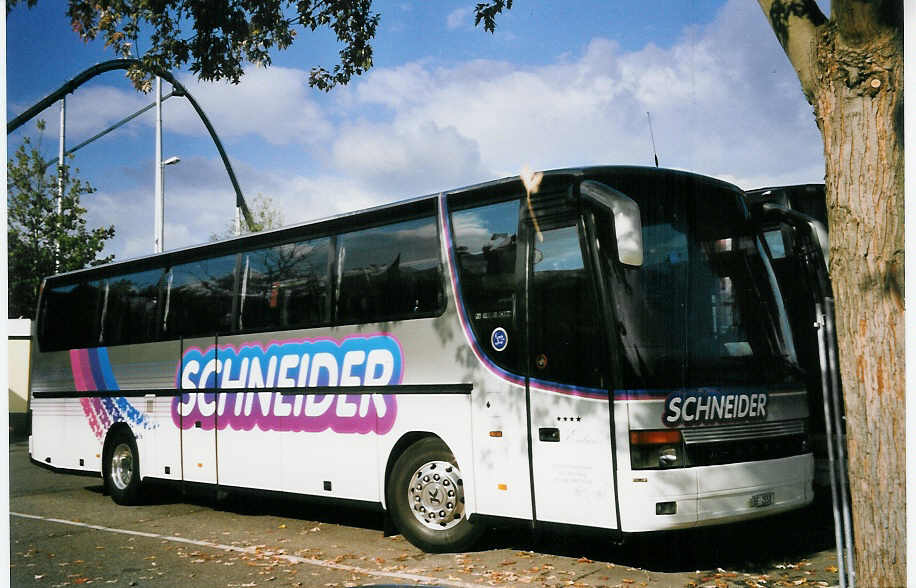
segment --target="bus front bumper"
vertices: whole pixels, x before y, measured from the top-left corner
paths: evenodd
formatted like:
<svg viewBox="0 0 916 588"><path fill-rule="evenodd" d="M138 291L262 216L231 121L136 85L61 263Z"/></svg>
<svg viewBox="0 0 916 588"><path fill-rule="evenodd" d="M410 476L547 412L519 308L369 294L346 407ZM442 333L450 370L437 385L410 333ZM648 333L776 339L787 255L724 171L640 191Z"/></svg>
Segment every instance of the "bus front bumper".
<svg viewBox="0 0 916 588"><path fill-rule="evenodd" d="M623 532L643 532L722 524L763 517L803 507L811 503L813 499L814 462L811 453L794 457L754 462L680 469L621 472L621 522Z"/></svg>

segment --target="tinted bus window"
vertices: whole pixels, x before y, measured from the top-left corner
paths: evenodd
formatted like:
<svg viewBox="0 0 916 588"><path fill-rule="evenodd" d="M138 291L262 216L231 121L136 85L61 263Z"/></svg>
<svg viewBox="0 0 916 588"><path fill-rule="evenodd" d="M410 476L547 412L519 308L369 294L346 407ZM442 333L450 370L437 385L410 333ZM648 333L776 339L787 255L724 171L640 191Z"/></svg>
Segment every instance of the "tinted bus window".
<svg viewBox="0 0 916 588"><path fill-rule="evenodd" d="M111 278L105 281L107 290L103 297L100 342L106 345L149 342L157 339L161 328L157 328L160 311L160 289L163 273L160 268Z"/></svg>
<svg viewBox="0 0 916 588"><path fill-rule="evenodd" d="M42 331L39 335L42 350L76 349L98 346L100 333L99 316L102 303L103 290L98 281L84 281L76 284L56 285L47 287L43 295L43 304Z"/></svg>
<svg viewBox="0 0 916 588"><path fill-rule="evenodd" d="M459 211L452 214L456 256L461 284L461 293L475 336L480 344L499 365L517 371L521 334L515 314L517 237L519 205L517 200L505 202ZM491 341L497 329L505 329L506 341L498 340L495 348Z"/></svg>
<svg viewBox="0 0 916 588"><path fill-rule="evenodd" d="M166 327L166 338L206 336L229 332L232 328L232 307L236 265L240 262L238 255L228 255L221 257L196 261L173 267L167 279L167 299L163 322Z"/></svg>
<svg viewBox="0 0 916 588"><path fill-rule="evenodd" d="M338 237L337 256L335 262L337 274L336 311L338 323L370 323L384 320L405 319L429 314L440 310L442 302L439 244L435 218L429 217L344 234Z"/></svg>
<svg viewBox="0 0 916 588"><path fill-rule="evenodd" d="M329 278L330 239L323 238L310 241L284 244L241 254L241 276L239 307L239 330L261 329L266 330L326 324L330 321L330 301Z"/></svg>
<svg viewBox="0 0 916 588"><path fill-rule="evenodd" d="M586 270L580 246L579 232L572 217L558 226L542 225L541 239L533 240L531 284L529 294L529 322L531 362L531 376L539 379L594 388L603 388L605 384L602 367L606 359L597 305L594 298L593 287Z"/></svg>

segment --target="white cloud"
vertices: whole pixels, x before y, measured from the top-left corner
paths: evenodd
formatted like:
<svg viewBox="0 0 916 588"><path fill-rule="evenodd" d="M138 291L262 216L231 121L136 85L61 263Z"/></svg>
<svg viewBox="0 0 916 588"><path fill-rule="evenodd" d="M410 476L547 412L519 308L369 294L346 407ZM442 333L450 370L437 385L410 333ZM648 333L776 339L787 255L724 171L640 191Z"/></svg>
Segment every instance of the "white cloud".
<svg viewBox="0 0 916 588"><path fill-rule="evenodd" d="M198 82L189 75L181 76L181 82L198 102L223 141L228 142L242 138L256 138L275 146L304 145L319 145L331 136L333 127L307 86L307 72L281 67L261 68L249 66L240 84ZM67 143L69 147L101 131L121 119L154 102L155 95L136 92L126 81L118 85L112 85L106 79L104 84L94 82L67 96ZM163 102L163 123L165 132L192 137L208 137L207 130L189 102L181 97L173 97ZM138 133L155 125L155 111L151 109L105 138L136 137ZM41 116L48 124L47 136L56 136L58 106L52 105ZM16 134L34 134L33 128L29 124L27 129ZM163 95L170 91L169 83L163 82Z"/></svg>
<svg viewBox="0 0 916 588"><path fill-rule="evenodd" d="M212 234L223 232L235 215L235 194L221 161L217 158L190 156L182 160L180 164L168 167L164 176L165 224L165 246L167 250L206 242ZM123 188L103 188L90 196L84 196L83 203L88 211L87 220L90 226L115 225L117 233L106 249L121 259L147 255L153 252L153 235L154 175L149 171L155 168L150 159L121 167L116 173L129 180Z"/></svg>
<svg viewBox="0 0 916 588"><path fill-rule="evenodd" d="M106 84L92 83L80 87L77 91L66 96L66 145L68 149L103 130L151 103L154 99L152 95L145 95L134 90L126 81L118 86L107 84L111 80L106 78ZM60 111L60 100L52 104L30 121L18 129L9 137L14 141L23 136L37 137L36 120L44 120L46 124L45 136L45 146L56 158ZM154 123L151 113L146 113L134 121L123 126L106 136L106 140L116 137L134 137L143 126L136 123L148 120ZM18 104L11 104L10 112L22 113L33 104Z"/></svg>
<svg viewBox="0 0 916 588"><path fill-rule="evenodd" d="M84 196L81 203L87 210L87 226L91 228L111 225L115 225L115 236L107 242L103 256L113 252L118 259L149 254L153 252L153 205L152 192L135 188L121 191L100 190L89 196Z"/></svg>
<svg viewBox="0 0 916 588"><path fill-rule="evenodd" d="M373 70L368 74L365 83L356 83L354 88L344 88L342 99L350 106L358 108L367 103L380 104L391 109L397 109L413 105L427 97L433 92L438 81L434 72L430 70L424 62L413 62L398 67Z"/></svg>
<svg viewBox="0 0 916 588"><path fill-rule="evenodd" d="M307 74L300 70L274 66L267 68L248 66L240 84L200 82L189 76L184 76L181 81L202 107L221 138L234 138L256 136L272 145L311 144L319 143L328 137L331 127L320 107L311 97L307 82ZM180 101L177 108L171 103L164 123L169 131L185 134L198 134L206 132L188 101Z"/></svg>
<svg viewBox="0 0 916 588"><path fill-rule="evenodd" d="M471 7L465 7L454 10L448 14L446 21L446 25L449 30L453 30L470 25L469 18L471 11Z"/></svg>
<svg viewBox="0 0 916 588"><path fill-rule="evenodd" d="M469 182L487 179L488 171L482 162L476 142L462 135L453 127L440 127L432 121L423 121L416 124L390 125L360 124L342 129L332 148L333 160L337 167L378 190L390 192L395 199L439 190ZM398 193L407 187L411 193Z"/></svg>
<svg viewBox="0 0 916 588"><path fill-rule="evenodd" d="M98 133L119 120L132 114L153 102L155 98L152 94L146 95L134 90L125 82L123 88L105 85L85 86L67 97L67 123L68 143L73 144L78 141ZM137 128L135 124L129 123L120 128L121 132L134 133ZM154 121L153 115L144 113L140 119ZM49 128L56 128L52 121L48 120Z"/></svg>
<svg viewBox="0 0 916 588"><path fill-rule="evenodd" d="M235 195L221 161L217 158L189 157L178 165L169 168L165 178L165 248L171 250L207 242L211 235L224 233L233 221L235 213ZM309 177L261 170L241 162L232 162L249 206L258 194L270 197L275 208L281 212L284 225L294 224L370 207L404 198L402 194L387 193L358 179L331 175ZM102 190L84 198L83 203L88 210L87 220L90 227L115 224L117 234L109 243L105 253L114 252L120 260L151 254L153 245L153 199L152 180L148 171L153 162L147 161L119 170L123 176L137 179L133 186L119 190Z"/></svg>
<svg viewBox="0 0 916 588"><path fill-rule="evenodd" d="M652 157L646 114L650 110L662 165L733 178L743 184L773 177L792 182L821 181L823 173L820 139L809 106L802 100L797 80L758 7L734 0L725 5L710 26L690 28L671 49L649 45L636 52L623 52L612 40L593 39L580 59L565 58L560 64L520 68L504 62L478 61L443 68L422 62L375 71L348 91L356 108L382 107L390 113L387 119L360 126L358 142L345 131L335 144L335 160L345 172L367 177L404 174L413 177L411 162L427 165L427 160L407 149L405 137L425 131L433 142L439 129L453 134L450 146L481 162L464 176L469 181L480 179L478 173L515 174L526 163L541 169L599 163L650 164ZM441 165L443 182L455 174Z"/></svg>

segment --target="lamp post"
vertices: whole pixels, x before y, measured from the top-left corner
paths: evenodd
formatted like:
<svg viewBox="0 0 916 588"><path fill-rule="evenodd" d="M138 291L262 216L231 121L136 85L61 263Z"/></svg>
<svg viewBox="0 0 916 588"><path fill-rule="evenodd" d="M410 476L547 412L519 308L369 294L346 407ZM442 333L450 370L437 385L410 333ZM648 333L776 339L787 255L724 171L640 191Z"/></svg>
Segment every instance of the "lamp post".
<svg viewBox="0 0 916 588"><path fill-rule="evenodd" d="M155 187L154 218L154 253L161 253L164 249L164 192L163 188L164 178L163 170L165 166L176 164L180 161L180 157L174 156L162 161L162 103L161 78L157 76L156 81L156 142Z"/></svg>
<svg viewBox="0 0 916 588"><path fill-rule="evenodd" d="M57 219L59 223L62 213L62 201L64 189L64 162L65 148L66 126L66 96L61 99L60 106L59 154L58 163L58 192L56 202ZM60 271L60 244L58 240L55 240L54 251L54 266L55 272Z"/></svg>

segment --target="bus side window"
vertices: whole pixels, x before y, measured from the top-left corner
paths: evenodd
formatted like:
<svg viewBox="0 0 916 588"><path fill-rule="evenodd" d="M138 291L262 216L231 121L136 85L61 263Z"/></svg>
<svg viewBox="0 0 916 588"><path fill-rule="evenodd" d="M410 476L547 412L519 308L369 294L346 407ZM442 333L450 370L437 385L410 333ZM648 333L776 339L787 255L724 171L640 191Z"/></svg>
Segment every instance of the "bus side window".
<svg viewBox="0 0 916 588"><path fill-rule="evenodd" d="M338 237L339 283L339 295L336 302L336 322L340 324L380 322L386 320L410 319L414 316L427 315L440 309L442 300L438 232L434 217L427 217L344 234Z"/></svg>
<svg viewBox="0 0 916 588"><path fill-rule="evenodd" d="M100 331L100 316L104 295L104 281L84 281L76 283L48 286L44 294L45 315L43 319L45 327L40 340L42 351L85 348L98 346L98 339Z"/></svg>
<svg viewBox="0 0 916 588"><path fill-rule="evenodd" d="M516 306L517 281L516 276L517 239L519 204L518 199L454 212L451 216L455 241L455 257L459 272L462 299L479 345L498 365L519 372L521 333L517 327Z"/></svg>
<svg viewBox="0 0 916 588"><path fill-rule="evenodd" d="M240 317L239 330L300 327L326 324L329 319L328 255L330 250L328 237L313 240L279 245L242 253L239 310Z"/></svg>
<svg viewBox="0 0 916 588"><path fill-rule="evenodd" d="M180 335L186 337L211 336L220 333L225 333L231 331L232 303L236 254L214 258L194 261L172 267L173 280L171 289L167 329L170 339Z"/></svg>
<svg viewBox="0 0 916 588"><path fill-rule="evenodd" d="M157 324L160 311L159 304L159 283L164 273L160 268L141 272L111 277L106 280L108 291L103 303L102 330L99 343L107 345L150 342L158 339Z"/></svg>

